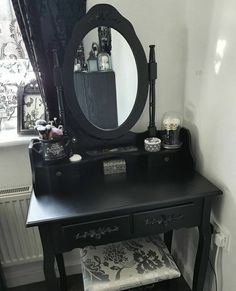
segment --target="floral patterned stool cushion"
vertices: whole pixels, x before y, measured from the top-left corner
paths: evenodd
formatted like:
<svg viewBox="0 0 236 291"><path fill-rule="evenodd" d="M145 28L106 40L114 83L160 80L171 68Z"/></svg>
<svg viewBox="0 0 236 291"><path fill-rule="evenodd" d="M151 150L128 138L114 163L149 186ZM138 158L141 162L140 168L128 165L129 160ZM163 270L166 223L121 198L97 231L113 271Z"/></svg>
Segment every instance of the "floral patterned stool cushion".
<svg viewBox="0 0 236 291"><path fill-rule="evenodd" d="M164 242L157 236L151 236L149 237L141 238L114 243L95 247L89 246L81 250L81 262L84 287L84 291L104 291L125 290L136 287L146 285L165 280L180 277L180 273Z"/></svg>

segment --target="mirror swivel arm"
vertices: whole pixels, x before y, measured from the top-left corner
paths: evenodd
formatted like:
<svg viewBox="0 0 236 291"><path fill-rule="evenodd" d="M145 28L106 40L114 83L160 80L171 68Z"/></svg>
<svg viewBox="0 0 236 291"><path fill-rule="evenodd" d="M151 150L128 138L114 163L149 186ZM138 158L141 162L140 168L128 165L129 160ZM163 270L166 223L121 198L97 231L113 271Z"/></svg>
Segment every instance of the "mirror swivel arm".
<svg viewBox="0 0 236 291"><path fill-rule="evenodd" d="M150 45L149 64L148 63L149 83L149 125L148 127L149 137L156 137L156 132L157 130L155 124L155 115L156 111L155 106L155 92L155 85L157 77L157 65L155 57L155 45Z"/></svg>
<svg viewBox="0 0 236 291"><path fill-rule="evenodd" d="M53 55L53 70L54 84L56 88L57 95L58 107L59 121L62 126L63 124L64 132L65 133L66 133L65 114L63 102L63 92L62 79L61 70L59 64L57 49L53 49L52 51Z"/></svg>

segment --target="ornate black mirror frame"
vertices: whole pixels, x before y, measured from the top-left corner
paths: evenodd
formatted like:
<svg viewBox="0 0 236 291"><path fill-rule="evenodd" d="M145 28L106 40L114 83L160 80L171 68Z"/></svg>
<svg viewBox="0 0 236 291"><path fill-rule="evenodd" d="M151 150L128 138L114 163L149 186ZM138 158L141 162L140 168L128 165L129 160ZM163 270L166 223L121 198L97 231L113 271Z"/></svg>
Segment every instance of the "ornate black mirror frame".
<svg viewBox="0 0 236 291"><path fill-rule="evenodd" d="M77 22L74 28L71 39L66 49L63 67L63 82L65 102L72 114L76 122L76 127L79 127L82 131L91 136L100 139L107 139L107 140L121 137L125 134L135 125L143 111L146 101L148 93L148 64L144 50L137 36L131 23L120 14L113 6L106 4L100 4L93 6L83 18ZM136 62L138 81L137 93L135 103L130 114L124 123L115 129L100 129L88 121L81 109L77 100L74 85L74 79L73 75L74 71L74 60L78 46L89 31L100 26L105 26L110 27L118 31L127 41L133 53Z"/></svg>

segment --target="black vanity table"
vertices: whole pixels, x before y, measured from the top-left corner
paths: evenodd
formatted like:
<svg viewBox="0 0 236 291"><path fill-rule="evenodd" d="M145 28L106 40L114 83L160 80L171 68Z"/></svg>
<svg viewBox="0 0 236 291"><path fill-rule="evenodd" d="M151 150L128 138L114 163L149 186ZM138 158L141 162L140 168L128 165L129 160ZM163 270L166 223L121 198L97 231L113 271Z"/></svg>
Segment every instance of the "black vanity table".
<svg viewBox="0 0 236 291"><path fill-rule="evenodd" d="M211 199L222 192L196 172L192 176L160 177L155 181L151 182L141 178L136 181L129 182L122 176L108 177L100 184L95 183L84 186L81 190L65 195L42 195L39 199L32 194L27 222L27 226L39 226L44 252L44 269L48 290L60 290L55 276L54 265L55 257L57 260L62 282L62 290L66 290L65 275L61 253L90 244L104 244L109 242L144 236L149 234L166 233L167 246L171 246L171 230L186 227L198 226L200 238L195 265L193 291L202 291L207 267L211 235L210 224ZM172 283L173 287L168 285L168 289L159 290L173 290L178 291L191 290L181 278Z"/></svg>
<svg viewBox="0 0 236 291"><path fill-rule="evenodd" d="M48 290L60 290L54 271L54 261L56 257L61 277L61 290L66 290L66 281L62 253L80 247L88 245L96 245L159 233L165 233L165 241L171 250L172 230L181 228L198 226L199 232L199 240L194 272L193 289L189 288L183 278L173 280L168 284L164 283L160 284L160 289L155 290L182 291L186 290L202 291L207 267L211 237L210 222L211 201L217 195L221 194L220 190L198 173L188 168L187 158L181 166L180 162L185 154L185 149L174 152L170 150L164 150L159 153L142 153L138 152L121 154L131 167L126 174L119 174L107 175L101 179L96 173L99 160L88 159L83 161L84 165L88 162L88 167L85 171L82 162L48 166L50 177L54 176L53 184L57 187L49 194L47 190L38 197L32 194L27 222L27 226L38 226L40 232L44 253L44 269ZM134 171L138 163L140 171ZM64 181L70 181L66 186ZM175 162L179 169L175 168Z"/></svg>
<svg viewBox="0 0 236 291"><path fill-rule="evenodd" d="M198 227L199 233L199 240L194 270L193 288L189 288L183 277L157 284L155 290L164 291L202 291L207 268L211 236L210 223L211 201L222 192L205 178L195 171L191 151L189 130L182 128L181 133L182 146L174 150L162 150L154 153L146 152L143 147L143 140L150 135L150 132L136 134L129 131L137 121L143 110L147 96L148 83L154 66L148 65L143 49L130 23L124 19L111 5L95 5L85 17L80 20L74 29L73 35L67 49L63 70L64 102L66 106L66 117L69 135L74 140L73 151L83 157L82 161L72 162L67 158L49 163L45 161L35 149L35 145L39 145L38 141L33 140L30 145L30 154L33 177L34 191L31 198L27 221L27 227L37 226L40 232L44 254L44 272L48 291L67 291L63 253L71 250L89 245L97 245L160 233L164 233L165 242L170 250L173 230L183 228ZM108 26L120 32L132 49L137 68L137 93L135 101L125 122L117 127L109 130L100 128L87 119L78 102L80 95L76 96L73 80L74 58L78 45L89 31L100 26ZM117 160L125 163L126 170L120 173L104 175L104 163ZM56 258L60 275L60 285L55 275L54 263ZM161 137L161 131L152 131L157 137Z"/></svg>

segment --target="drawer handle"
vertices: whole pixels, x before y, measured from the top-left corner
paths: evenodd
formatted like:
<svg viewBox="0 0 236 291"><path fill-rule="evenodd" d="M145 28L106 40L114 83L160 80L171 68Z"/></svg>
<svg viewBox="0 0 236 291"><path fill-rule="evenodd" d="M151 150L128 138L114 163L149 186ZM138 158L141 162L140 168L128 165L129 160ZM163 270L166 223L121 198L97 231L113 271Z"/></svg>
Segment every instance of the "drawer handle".
<svg viewBox="0 0 236 291"><path fill-rule="evenodd" d="M85 239L89 238L98 239L98 240L102 238L105 235L109 233L117 232L119 231L119 227L117 226L113 226L115 227L99 227L98 229L94 229L87 231L83 233L77 233L76 236L76 240L81 239Z"/></svg>
<svg viewBox="0 0 236 291"><path fill-rule="evenodd" d="M155 225L155 224L167 226L178 221L182 220L184 217L184 215L182 214L172 214L168 215L161 215L158 217L149 217L145 219L145 225Z"/></svg>

